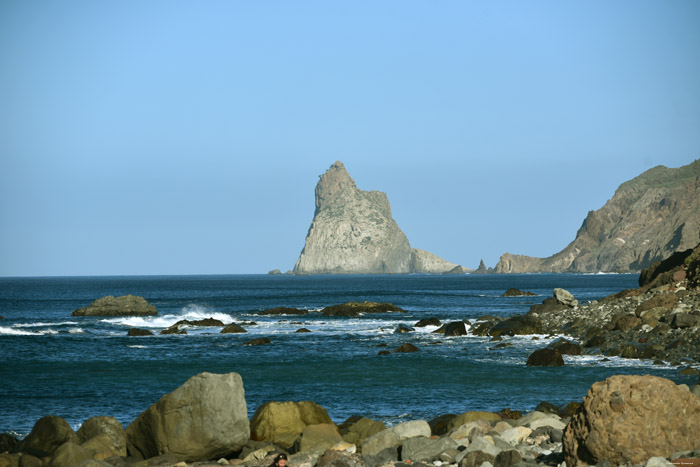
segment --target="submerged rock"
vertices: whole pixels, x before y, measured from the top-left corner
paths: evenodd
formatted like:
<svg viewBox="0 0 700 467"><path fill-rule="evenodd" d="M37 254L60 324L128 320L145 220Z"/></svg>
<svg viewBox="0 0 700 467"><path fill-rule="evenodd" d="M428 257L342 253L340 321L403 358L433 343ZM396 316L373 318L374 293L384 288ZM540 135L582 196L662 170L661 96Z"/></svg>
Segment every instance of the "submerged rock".
<svg viewBox="0 0 700 467"><path fill-rule="evenodd" d="M505 297L509 297L530 296L536 296L537 294L527 291L523 291L519 289L515 288L510 288L500 296Z"/></svg>
<svg viewBox="0 0 700 467"><path fill-rule="evenodd" d="M381 303L365 301L363 302L349 302L342 304L329 306L322 309L321 313L326 316L342 316L355 317L361 314L395 312L406 312L403 309L390 303Z"/></svg>
<svg viewBox="0 0 700 467"><path fill-rule="evenodd" d="M564 361L561 354L558 350L546 348L534 351L528 358L526 364L528 366L564 366Z"/></svg>

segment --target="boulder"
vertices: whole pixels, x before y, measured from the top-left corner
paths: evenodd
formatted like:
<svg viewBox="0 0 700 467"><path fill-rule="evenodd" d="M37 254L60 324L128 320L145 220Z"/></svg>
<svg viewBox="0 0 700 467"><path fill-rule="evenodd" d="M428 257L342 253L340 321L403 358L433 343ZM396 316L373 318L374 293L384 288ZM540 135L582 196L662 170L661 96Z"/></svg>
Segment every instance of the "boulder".
<svg viewBox="0 0 700 467"><path fill-rule="evenodd" d="M164 454L172 454L180 461L188 462L205 459L215 459L240 449L249 440L250 432L243 384L239 373L220 374L201 373L192 377L174 391L164 396L144 412L133 422L126 429L128 443L127 448L130 455L145 459Z"/></svg>
<svg viewBox="0 0 700 467"><path fill-rule="evenodd" d="M127 335L131 337L150 336L154 335L155 334L151 331L146 329L134 328L130 328L128 331Z"/></svg>
<svg viewBox="0 0 700 467"><path fill-rule="evenodd" d="M670 325L673 329L694 327L700 325L700 316L693 314L685 312L673 313Z"/></svg>
<svg viewBox="0 0 700 467"><path fill-rule="evenodd" d="M245 333L247 332L243 327L236 323L231 323L223 328L220 333L224 334L231 333Z"/></svg>
<svg viewBox="0 0 700 467"><path fill-rule="evenodd" d="M337 450L328 450L317 459L316 467L365 467L365 464L359 455L345 451Z"/></svg>
<svg viewBox="0 0 700 467"><path fill-rule="evenodd" d="M495 461L495 456L482 451L477 450L473 450L467 452L465 456L461 459L459 463L459 467L480 467L489 465L492 466Z"/></svg>
<svg viewBox="0 0 700 467"><path fill-rule="evenodd" d="M560 288L554 288L553 295L557 302L568 307L574 307L578 305L578 302L570 292L564 289Z"/></svg>
<svg viewBox="0 0 700 467"><path fill-rule="evenodd" d="M497 455L493 464L493 467L509 467L517 464L523 460L522 455L518 451L513 449L502 451Z"/></svg>
<svg viewBox="0 0 700 467"><path fill-rule="evenodd" d="M0 467L19 467L19 458L20 458L19 454L11 454L4 452L0 451Z"/></svg>
<svg viewBox="0 0 700 467"><path fill-rule="evenodd" d="M449 424L458 416L455 414L443 414L428 421L430 427L432 435L437 436L441 436L446 434L449 430Z"/></svg>
<svg viewBox="0 0 700 467"><path fill-rule="evenodd" d="M458 415L449 423L448 427L448 431L452 431L460 426L465 425L471 422L478 421L500 421L501 417L497 414L492 412L480 411L469 411Z"/></svg>
<svg viewBox="0 0 700 467"><path fill-rule="evenodd" d="M70 426L63 418L49 415L41 418L35 424L29 435L21 441L17 451L28 453L40 457L45 457L51 455L60 446L68 441L76 443L79 441L77 435Z"/></svg>
<svg viewBox="0 0 700 467"><path fill-rule="evenodd" d="M312 331L307 328L306 328L303 327L296 330L295 333L311 333Z"/></svg>
<svg viewBox="0 0 700 467"><path fill-rule="evenodd" d="M127 456L126 443L126 433L121 424L116 418L104 416L92 417L85 421L77 433L81 446L96 453L94 457L99 460L103 460L113 456Z"/></svg>
<svg viewBox="0 0 700 467"><path fill-rule="evenodd" d="M554 313L565 310L569 309L569 307L558 302L556 298L552 297L546 299L540 304L536 304L530 307L528 314L545 314Z"/></svg>
<svg viewBox="0 0 700 467"><path fill-rule="evenodd" d="M564 366L564 361L561 353L555 349L544 348L534 351L528 358L526 364L528 366Z"/></svg>
<svg viewBox="0 0 700 467"><path fill-rule="evenodd" d="M494 457L494 458L502 451L485 437L477 437L470 443L465 452L472 452L479 451Z"/></svg>
<svg viewBox="0 0 700 467"><path fill-rule="evenodd" d="M107 296L103 297L92 302L89 306L72 311L72 316L140 316L157 315L157 311L156 307L148 303L143 297L130 295L120 296L121 297Z"/></svg>
<svg viewBox="0 0 700 467"><path fill-rule="evenodd" d="M426 421L420 420L411 421L396 425L373 435L366 439L362 446L362 450L363 454L376 455L386 448L392 448L400 445L404 440L419 436L430 437L431 433L430 427Z"/></svg>
<svg viewBox="0 0 700 467"><path fill-rule="evenodd" d="M0 433L0 453L10 452L14 452L16 447L19 445L19 440L15 437L7 433Z"/></svg>
<svg viewBox="0 0 700 467"><path fill-rule="evenodd" d="M638 317L633 314L625 313L621 313L614 316L610 323L611 330L617 330L625 332L634 328L642 324L642 320Z"/></svg>
<svg viewBox="0 0 700 467"><path fill-rule="evenodd" d="M676 451L698 449L700 444L700 398L666 379L648 375L616 375L593 385L584 399L583 404L564 431L563 448L568 466L597 463L606 460L614 465L643 463L651 457L659 456L667 458Z"/></svg>
<svg viewBox="0 0 700 467"><path fill-rule="evenodd" d="M344 441L354 444L359 447L361 447L365 440L371 436L387 428L383 422L369 419L370 418L362 417L350 424L344 429L340 430Z"/></svg>
<svg viewBox="0 0 700 467"><path fill-rule="evenodd" d="M467 332L465 324L463 321L459 321L455 322L451 322L446 324L444 330L444 336L448 337L453 336L460 336L467 335Z"/></svg>
<svg viewBox="0 0 700 467"><path fill-rule="evenodd" d="M325 451L343 441L336 425L331 422L326 424L317 424L307 425L303 430L300 436L295 442L296 452L315 451Z"/></svg>
<svg viewBox="0 0 700 467"><path fill-rule="evenodd" d="M363 302L348 302L344 304L334 305L326 307L321 310L321 313L326 316L342 316L355 317L361 314L396 312L406 312L403 309L390 303L381 303L365 301Z"/></svg>
<svg viewBox="0 0 700 467"><path fill-rule="evenodd" d="M272 401L259 406L251 419L250 425L251 439L258 441L268 441L279 445L286 449L290 448L308 425L323 424L329 424L333 423L326 410L314 402L309 401L291 402L293 401L281 402Z"/></svg>
<svg viewBox="0 0 700 467"><path fill-rule="evenodd" d="M661 307L669 311L673 309L678 301L678 297L672 293L665 293L661 294L657 294L641 303L635 310L635 315L640 316L642 312L652 309L652 308Z"/></svg>
<svg viewBox="0 0 700 467"><path fill-rule="evenodd" d="M51 458L51 467L73 467L93 458L92 451L84 448L72 441L67 441L56 449Z"/></svg>
<svg viewBox="0 0 700 467"><path fill-rule="evenodd" d="M401 457L404 462L411 461L411 463L422 462L426 463L438 460L441 453L450 449L455 449L459 446L457 442L451 438L445 437L434 439L420 436L407 439L402 443Z"/></svg>

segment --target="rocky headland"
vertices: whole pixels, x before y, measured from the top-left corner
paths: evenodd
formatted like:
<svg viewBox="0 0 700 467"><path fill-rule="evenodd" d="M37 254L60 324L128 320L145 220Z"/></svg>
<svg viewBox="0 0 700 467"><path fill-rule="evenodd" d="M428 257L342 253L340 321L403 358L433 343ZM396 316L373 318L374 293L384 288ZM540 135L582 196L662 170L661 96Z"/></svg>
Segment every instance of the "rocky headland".
<svg viewBox="0 0 700 467"><path fill-rule="evenodd" d="M424 250L412 249L407 238L393 218L387 194L377 191L365 191L358 188L342 163L338 160L320 178L315 189L315 209L314 216L305 241L305 245L293 269L294 274L373 274L382 273L395 274L418 273L464 273L468 270Z"/></svg>
<svg viewBox="0 0 700 467"><path fill-rule="evenodd" d="M680 168L654 167L635 178L620 185L611 199L599 210L589 212L573 241L561 251L545 259L508 253L502 255L494 271L498 273L570 272L637 272L655 262L668 257L673 253L691 248L697 243L700 229L700 159Z"/></svg>

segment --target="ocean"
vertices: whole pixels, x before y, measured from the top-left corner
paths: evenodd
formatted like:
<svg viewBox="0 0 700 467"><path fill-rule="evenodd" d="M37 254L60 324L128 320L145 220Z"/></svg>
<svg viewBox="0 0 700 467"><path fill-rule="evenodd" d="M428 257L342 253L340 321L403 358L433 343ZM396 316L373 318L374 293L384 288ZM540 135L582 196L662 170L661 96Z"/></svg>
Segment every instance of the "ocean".
<svg viewBox="0 0 700 467"><path fill-rule="evenodd" d="M564 287L585 303L637 285L637 275L534 274L530 275L466 275L444 276L418 275L283 276L256 275L194 276L0 278L0 431L24 437L42 415L63 416L76 430L89 416L106 415L116 417L125 427L154 402L199 372L238 372L243 378L249 414L266 401L310 400L322 405L337 424L355 413L392 424L473 410L532 410L542 400L558 404L581 400L593 383L614 374L652 374L687 383L674 367L655 365L647 361L612 358L605 363L600 355L565 356L566 366L553 368L525 367L528 354L554 340L557 336L524 336L503 338L511 346L497 348L489 338L472 336L446 337L432 332L436 327L415 328L412 333L394 333L399 324L413 326L420 318L436 317L444 323L465 319L473 321L484 315L508 316L525 313L531 305L551 296L554 287ZM104 295L141 295L158 308L157 317L71 317L71 312ZM246 334L220 334L221 328L189 328L186 335L126 336L129 327L147 328L157 333L181 319L197 320L210 317L243 324ZM314 313L325 306L363 300L394 303L408 312L333 318ZM304 316L259 316L259 311L280 306L313 310ZM416 345L420 351L379 356L379 350L393 350L406 341ZM533 297L500 297L511 286L538 294ZM244 347L243 343L257 337L270 337L270 345ZM312 332L294 332L303 326Z"/></svg>

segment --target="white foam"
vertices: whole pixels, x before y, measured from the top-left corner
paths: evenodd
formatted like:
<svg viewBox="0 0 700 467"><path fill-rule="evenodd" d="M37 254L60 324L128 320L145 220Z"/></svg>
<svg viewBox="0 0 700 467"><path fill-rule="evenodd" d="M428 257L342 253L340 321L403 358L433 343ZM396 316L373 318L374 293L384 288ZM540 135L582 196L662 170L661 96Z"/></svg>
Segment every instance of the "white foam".
<svg viewBox="0 0 700 467"><path fill-rule="evenodd" d="M147 346L143 345L127 345L128 348L132 348L143 349L148 348Z"/></svg>
<svg viewBox="0 0 700 467"><path fill-rule="evenodd" d="M17 329L9 327L4 327L0 326L0 335L41 335L40 333L36 332L28 331L24 331Z"/></svg>
<svg viewBox="0 0 700 467"><path fill-rule="evenodd" d="M72 328L67 331L71 334L79 334L84 333L84 330L81 328Z"/></svg>
<svg viewBox="0 0 700 467"><path fill-rule="evenodd" d="M184 320L188 320L193 321L211 318L219 320L226 324L235 321L231 315L224 313L212 311L203 305L191 304L183 308L181 314L169 314L161 316L127 317L110 318L101 320L102 322L129 327L154 328L167 328L179 321Z"/></svg>
<svg viewBox="0 0 700 467"><path fill-rule="evenodd" d="M48 322L26 323L15 324L13 327L18 328L39 327L50 326L75 325L80 324L77 322L67 321L66 322L46 323Z"/></svg>

